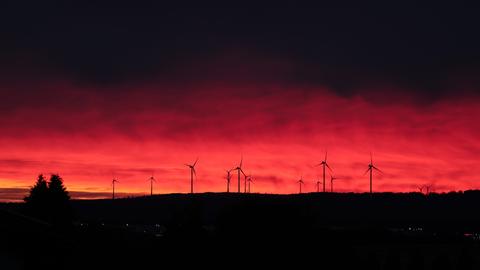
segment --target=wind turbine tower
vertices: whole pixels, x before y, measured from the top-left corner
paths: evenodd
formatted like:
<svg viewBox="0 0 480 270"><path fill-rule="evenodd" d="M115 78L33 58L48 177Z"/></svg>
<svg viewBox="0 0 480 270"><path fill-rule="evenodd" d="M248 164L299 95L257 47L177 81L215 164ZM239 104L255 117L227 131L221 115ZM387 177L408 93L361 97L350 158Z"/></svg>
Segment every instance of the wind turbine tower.
<svg viewBox="0 0 480 270"><path fill-rule="evenodd" d="M153 175L152 173L152 176L147 180L150 181L150 185L151 183L150 188L151 192L151 196L153 196L153 182L156 182L156 180Z"/></svg>
<svg viewBox="0 0 480 270"><path fill-rule="evenodd" d="M331 178L330 176L331 188L331 193L333 193L333 184L334 180L335 180L339 179L335 177L331 175L330 174Z"/></svg>
<svg viewBox="0 0 480 270"><path fill-rule="evenodd" d="M231 192L230 191L230 187L231 177L232 177L231 172L233 169L229 169L231 170L226 170L227 174L226 181L227 179L227 193Z"/></svg>
<svg viewBox="0 0 480 270"><path fill-rule="evenodd" d="M250 174L247 179L248 183L248 193L251 193L251 183L253 182L252 177Z"/></svg>
<svg viewBox="0 0 480 270"><path fill-rule="evenodd" d="M315 166L322 166L323 172L323 192L326 192L326 182L325 178L326 174L325 173L327 167L330 171L332 171L330 167L327 162L327 152L325 153L325 157L323 161Z"/></svg>
<svg viewBox="0 0 480 270"><path fill-rule="evenodd" d="M196 178L196 174L195 167L198 161L198 156L196 160L193 164L183 164L186 166L190 168L191 180L191 186L190 193L192 194L194 193L193 182L194 174Z"/></svg>
<svg viewBox="0 0 480 270"><path fill-rule="evenodd" d="M117 179L113 178L112 181L112 200L116 199L115 198L115 183L119 182Z"/></svg>
<svg viewBox="0 0 480 270"><path fill-rule="evenodd" d="M303 176L296 182L299 183L299 194L303 193L302 192L302 185L304 185Z"/></svg>
<svg viewBox="0 0 480 270"><path fill-rule="evenodd" d="M241 191L241 185L240 174L242 173L244 176L245 174L242 169L243 157L243 155L239 164L236 168L233 169L236 170L237 170L238 180L238 193L242 192Z"/></svg>
<svg viewBox="0 0 480 270"><path fill-rule="evenodd" d="M370 186L370 193L372 193L372 182L373 174L373 170L375 170L381 173L383 172L375 166L374 166L373 162L373 158L371 153L371 161L366 172L365 171L364 175L369 172Z"/></svg>
<svg viewBox="0 0 480 270"><path fill-rule="evenodd" d="M318 179L316 183L317 193L321 192L320 191L320 185L322 182Z"/></svg>

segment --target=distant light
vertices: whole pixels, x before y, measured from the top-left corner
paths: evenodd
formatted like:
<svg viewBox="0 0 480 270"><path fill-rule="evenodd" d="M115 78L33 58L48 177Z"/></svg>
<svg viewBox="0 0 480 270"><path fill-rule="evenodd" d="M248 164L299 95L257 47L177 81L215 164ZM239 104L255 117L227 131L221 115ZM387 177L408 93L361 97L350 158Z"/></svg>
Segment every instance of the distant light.
<svg viewBox="0 0 480 270"><path fill-rule="evenodd" d="M128 227L129 225L127 222L126 226Z"/></svg>

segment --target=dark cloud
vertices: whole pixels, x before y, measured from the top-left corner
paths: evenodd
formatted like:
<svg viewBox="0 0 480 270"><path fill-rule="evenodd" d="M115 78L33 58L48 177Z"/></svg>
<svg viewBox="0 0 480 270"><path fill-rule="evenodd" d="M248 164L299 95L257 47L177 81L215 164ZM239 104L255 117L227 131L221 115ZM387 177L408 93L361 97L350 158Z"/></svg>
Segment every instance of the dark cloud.
<svg viewBox="0 0 480 270"><path fill-rule="evenodd" d="M427 98L437 98L449 93L455 87L455 93L473 91L479 85L477 73L480 67L480 38L475 34L479 25L478 9L453 5L428 7L358 7L354 2L337 7L322 5L307 7L296 5L283 6L275 3L225 7L217 6L176 5L153 1L105 1L101 3L85 1L8 1L0 20L2 38L1 53L4 59L2 69L23 80L48 76L66 78L82 83L128 83L134 81L159 81L192 82L216 80L321 84L329 87L341 94L348 95L373 86L395 85L406 91L418 91Z"/></svg>
<svg viewBox="0 0 480 270"><path fill-rule="evenodd" d="M29 194L28 193L29 189L25 188L0 188L0 197L2 201L13 201L11 202L18 201L22 201L25 196Z"/></svg>

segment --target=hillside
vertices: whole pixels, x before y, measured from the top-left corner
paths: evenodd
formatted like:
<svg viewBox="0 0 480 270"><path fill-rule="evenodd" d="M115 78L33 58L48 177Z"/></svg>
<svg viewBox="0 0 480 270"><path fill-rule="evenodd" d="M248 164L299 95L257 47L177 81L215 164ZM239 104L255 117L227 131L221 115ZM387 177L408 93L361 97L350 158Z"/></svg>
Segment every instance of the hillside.
<svg viewBox="0 0 480 270"><path fill-rule="evenodd" d="M135 268L166 264L187 267L193 264L198 267L223 268L225 261L239 267L248 267L253 264L263 267L290 267L301 270L321 261L325 269L351 269L355 267L362 269L478 269L480 265L480 218L477 210L480 203L480 191L468 191L463 193L431 194L427 196L418 193L400 194L384 193L372 194L308 194L286 195L208 193L202 194L173 194L111 200L77 200L72 202L75 213L75 226L69 230L57 231L34 220L15 215L2 215L2 234L12 248L4 250L9 257L32 266L42 265L54 269L64 269L66 265L69 269L101 268ZM1 207L9 209L7 213L17 213L22 210L22 204L5 204ZM62 258L55 261L41 261L55 251Z"/></svg>

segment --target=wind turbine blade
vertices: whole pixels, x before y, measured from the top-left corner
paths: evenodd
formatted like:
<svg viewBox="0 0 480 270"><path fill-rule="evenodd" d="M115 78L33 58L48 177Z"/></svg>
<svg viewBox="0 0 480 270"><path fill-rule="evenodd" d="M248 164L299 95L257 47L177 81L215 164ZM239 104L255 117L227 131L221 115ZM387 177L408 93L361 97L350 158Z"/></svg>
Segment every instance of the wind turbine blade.
<svg viewBox="0 0 480 270"><path fill-rule="evenodd" d="M381 173L383 173L383 171L382 171L376 167L374 166L372 166L373 168Z"/></svg>
<svg viewBox="0 0 480 270"><path fill-rule="evenodd" d="M199 158L197 157L196 161L194 162L192 166L194 167L198 161Z"/></svg>
<svg viewBox="0 0 480 270"><path fill-rule="evenodd" d="M193 173L195 176L196 178L196 172L194 168L192 168Z"/></svg>
<svg viewBox="0 0 480 270"><path fill-rule="evenodd" d="M370 155L371 157L371 163L369 164L373 164L373 155L371 151Z"/></svg>
<svg viewBox="0 0 480 270"><path fill-rule="evenodd" d="M313 166L317 167L322 165L322 163L320 163L318 164Z"/></svg>
<svg viewBox="0 0 480 270"><path fill-rule="evenodd" d="M241 159L239 166L241 169L243 162L243 156L242 154Z"/></svg>
<svg viewBox="0 0 480 270"><path fill-rule="evenodd" d="M372 168L368 168L363 175L366 175L371 169Z"/></svg>
<svg viewBox="0 0 480 270"><path fill-rule="evenodd" d="M331 172L332 170L328 164L326 163L325 164L326 166Z"/></svg>
<svg viewBox="0 0 480 270"><path fill-rule="evenodd" d="M327 159L327 152L328 154L327 150L325 153L325 158L324 160L326 163Z"/></svg>
<svg viewBox="0 0 480 270"><path fill-rule="evenodd" d="M188 167L190 167L190 165L185 163L184 165Z"/></svg>

